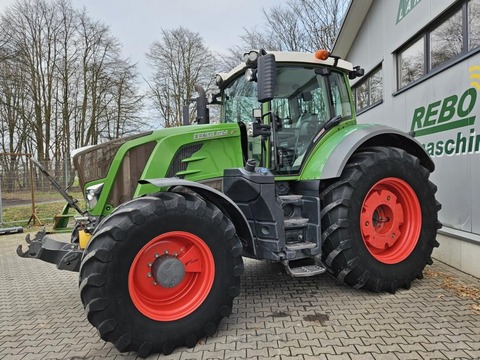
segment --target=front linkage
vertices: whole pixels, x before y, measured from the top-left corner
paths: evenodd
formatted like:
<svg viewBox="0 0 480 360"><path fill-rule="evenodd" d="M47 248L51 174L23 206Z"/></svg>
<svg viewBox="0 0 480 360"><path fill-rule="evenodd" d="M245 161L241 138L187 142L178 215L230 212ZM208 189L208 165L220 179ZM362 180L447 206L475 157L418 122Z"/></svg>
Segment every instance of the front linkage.
<svg viewBox="0 0 480 360"><path fill-rule="evenodd" d="M39 231L32 240L29 233L25 239L28 244L28 249L24 252L21 245L18 246L16 251L19 256L25 258L33 258L42 260L51 263L56 264L58 269L78 272L80 267L83 251L80 249L78 244L61 242L47 236L45 231Z"/></svg>

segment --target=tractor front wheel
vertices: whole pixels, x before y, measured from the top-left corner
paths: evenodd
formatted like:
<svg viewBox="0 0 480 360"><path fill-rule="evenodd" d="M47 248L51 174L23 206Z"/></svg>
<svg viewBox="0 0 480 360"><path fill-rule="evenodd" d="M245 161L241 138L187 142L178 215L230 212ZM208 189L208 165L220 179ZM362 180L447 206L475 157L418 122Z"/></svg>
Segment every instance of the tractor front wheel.
<svg viewBox="0 0 480 360"><path fill-rule="evenodd" d="M88 319L97 329L102 339L113 343L119 351L136 351L142 358L154 353L170 354L177 346L193 347L201 337L214 334L221 319L230 314L233 300L240 293L240 276L243 272L242 247L233 225L217 207L192 194L166 192L154 197L138 198L123 205L99 225L87 247L80 270L80 281L81 297Z"/></svg>
<svg viewBox="0 0 480 360"><path fill-rule="evenodd" d="M421 278L424 267L432 262L430 255L438 243L435 238L440 225L436 217L441 205L435 200L436 187L428 180L429 171L421 165L417 158L400 149L387 147L373 147L363 149L352 156L339 179L331 184L321 192L322 211L321 215L323 248L323 261L329 271L339 280L356 288L362 288L373 291L384 291L395 292L399 287L408 288L415 278Z"/></svg>

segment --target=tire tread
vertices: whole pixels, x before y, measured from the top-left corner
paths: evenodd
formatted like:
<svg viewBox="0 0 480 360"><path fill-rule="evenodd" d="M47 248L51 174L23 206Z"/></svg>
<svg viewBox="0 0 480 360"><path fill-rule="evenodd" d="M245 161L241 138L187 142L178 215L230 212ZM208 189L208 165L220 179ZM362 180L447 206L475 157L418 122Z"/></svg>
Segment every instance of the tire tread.
<svg viewBox="0 0 480 360"><path fill-rule="evenodd" d="M321 215L323 252L322 259L329 272L340 281L356 288L362 288L376 292L386 291L392 293L402 287L409 287L413 280L420 277L425 266L432 263L430 255L433 248L439 245L434 236L428 240L428 249L422 263L418 264L418 268L402 280L387 282L380 278L376 278L374 274L366 267L360 263L358 256L352 248L353 240L349 237L348 228L353 224L348 220L352 205L352 198L358 186L361 177L368 173L370 167L379 162L388 159L396 159L405 163L424 178L428 190L433 196L438 188L428 180L429 171L421 165L418 158L399 148L387 147L368 147L360 150L353 154L346 166L340 178L328 184L320 193L322 205ZM434 199L432 207L436 218L441 205Z"/></svg>

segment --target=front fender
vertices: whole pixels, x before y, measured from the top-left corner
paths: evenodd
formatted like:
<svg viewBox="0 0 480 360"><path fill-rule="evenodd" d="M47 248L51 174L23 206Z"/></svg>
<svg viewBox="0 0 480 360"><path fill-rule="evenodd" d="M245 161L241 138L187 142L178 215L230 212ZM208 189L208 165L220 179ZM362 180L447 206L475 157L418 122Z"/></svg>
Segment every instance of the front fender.
<svg viewBox="0 0 480 360"><path fill-rule="evenodd" d="M238 206L227 196L221 192L204 184L176 178L160 178L156 179L150 179L140 180L139 183L144 184L150 184L158 188L167 188L171 190L178 186L184 187L189 189L196 193L216 206L229 217L236 229L238 235L242 241L242 244L251 243L253 239L253 235L245 216Z"/></svg>
<svg viewBox="0 0 480 360"><path fill-rule="evenodd" d="M308 157L302 169L299 180L327 179L338 178L341 174L346 164L354 152L363 147L374 146L387 146L400 148L419 158L421 164L431 172L435 169L434 163L420 144L419 142L409 135L397 129L388 126L375 124L359 124L346 127L339 130L318 143Z"/></svg>

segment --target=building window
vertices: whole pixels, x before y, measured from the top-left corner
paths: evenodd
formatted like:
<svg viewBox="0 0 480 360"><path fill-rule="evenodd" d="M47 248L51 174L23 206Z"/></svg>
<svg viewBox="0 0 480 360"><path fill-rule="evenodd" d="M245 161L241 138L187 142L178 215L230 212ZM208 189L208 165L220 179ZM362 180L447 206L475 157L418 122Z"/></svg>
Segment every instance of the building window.
<svg viewBox="0 0 480 360"><path fill-rule="evenodd" d="M464 40L463 41L462 16L462 10L460 9L451 16L445 20L430 32L430 69L433 69L458 55L462 52Z"/></svg>
<svg viewBox="0 0 480 360"><path fill-rule="evenodd" d="M473 0L468 2L468 35L469 43L468 50L474 49L480 46L480 23L478 20L480 17L480 0Z"/></svg>
<svg viewBox="0 0 480 360"><path fill-rule="evenodd" d="M424 75L424 63L425 59L424 48L424 38L422 37L411 45L399 53L400 73L400 83L401 87L403 87L414 81L418 79Z"/></svg>
<svg viewBox="0 0 480 360"><path fill-rule="evenodd" d="M426 28L421 34L418 34L397 52L398 89L401 89L429 74L431 72L443 67L448 66L448 63L474 49L480 48L480 23L478 20L480 16L480 0L462 0L456 4L437 20Z"/></svg>
<svg viewBox="0 0 480 360"><path fill-rule="evenodd" d="M383 82L382 69L380 65L364 77L361 81L354 85L353 89L355 98L356 110L358 112L362 111L369 108L382 102L383 98Z"/></svg>

